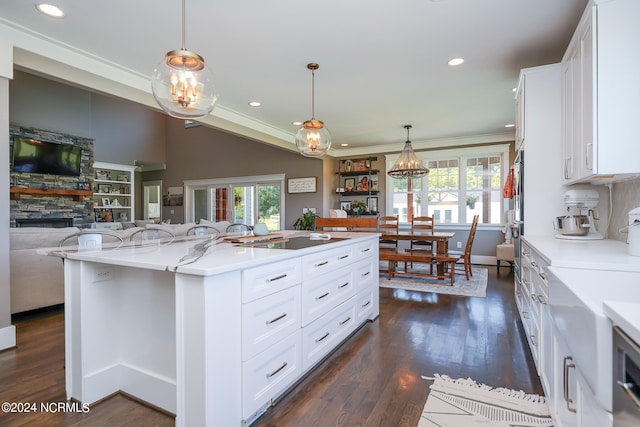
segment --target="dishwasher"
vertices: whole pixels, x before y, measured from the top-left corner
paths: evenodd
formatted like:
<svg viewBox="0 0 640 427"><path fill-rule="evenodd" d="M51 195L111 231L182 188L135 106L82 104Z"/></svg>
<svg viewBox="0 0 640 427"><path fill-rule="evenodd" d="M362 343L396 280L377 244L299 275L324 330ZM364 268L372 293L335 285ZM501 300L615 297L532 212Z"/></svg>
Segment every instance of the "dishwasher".
<svg viewBox="0 0 640 427"><path fill-rule="evenodd" d="M640 426L640 346L630 338L618 327L613 327L613 427L636 427Z"/></svg>

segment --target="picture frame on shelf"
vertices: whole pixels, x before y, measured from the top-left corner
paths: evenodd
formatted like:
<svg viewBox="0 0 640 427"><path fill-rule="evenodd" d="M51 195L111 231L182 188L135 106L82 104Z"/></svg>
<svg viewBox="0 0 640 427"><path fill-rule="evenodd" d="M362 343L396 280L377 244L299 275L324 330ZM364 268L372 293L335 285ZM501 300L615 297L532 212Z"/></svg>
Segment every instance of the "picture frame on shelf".
<svg viewBox="0 0 640 427"><path fill-rule="evenodd" d="M111 185L107 184L98 184L97 187L97 192L100 193L109 194L111 189Z"/></svg>
<svg viewBox="0 0 640 427"><path fill-rule="evenodd" d="M345 191L348 192L355 191L356 189L356 179L354 178L345 178L345 185L344 183Z"/></svg>
<svg viewBox="0 0 640 427"><path fill-rule="evenodd" d="M340 209L348 212L349 211L351 210L351 203L349 202L341 202L340 205Z"/></svg>
<svg viewBox="0 0 640 427"><path fill-rule="evenodd" d="M369 191L370 185L369 176L367 175L362 175L358 177L358 182L357 187L358 191Z"/></svg>
<svg viewBox="0 0 640 427"><path fill-rule="evenodd" d="M376 179L371 179L370 182L370 186L372 191L378 191L378 180Z"/></svg>
<svg viewBox="0 0 640 427"><path fill-rule="evenodd" d="M364 172L369 170L370 166L370 161L368 160L359 160L354 162L354 171L357 172Z"/></svg>
<svg viewBox="0 0 640 427"><path fill-rule="evenodd" d="M110 199L105 197L103 197L102 200L102 206L110 206Z"/></svg>
<svg viewBox="0 0 640 427"><path fill-rule="evenodd" d="M369 210L369 212L374 213L378 212L378 197L368 197L367 200L367 206Z"/></svg>

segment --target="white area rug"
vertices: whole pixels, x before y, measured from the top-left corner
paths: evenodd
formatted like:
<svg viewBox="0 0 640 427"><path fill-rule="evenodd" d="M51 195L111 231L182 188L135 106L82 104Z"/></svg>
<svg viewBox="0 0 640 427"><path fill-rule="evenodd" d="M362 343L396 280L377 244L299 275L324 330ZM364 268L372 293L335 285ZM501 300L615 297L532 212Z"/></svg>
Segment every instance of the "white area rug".
<svg viewBox="0 0 640 427"><path fill-rule="evenodd" d="M452 379L448 376L435 374L434 378L422 378L435 381L430 387L431 390L424 408L418 427L465 427L469 426L498 427L548 427L553 426L549 411L548 405L544 397L504 388L495 388L482 384L478 384L470 379Z"/></svg>
<svg viewBox="0 0 640 427"><path fill-rule="evenodd" d="M463 272L456 272L454 279L454 284L452 287L449 279L439 280L434 278L424 277L409 276L398 274L389 280L386 272L387 262L385 261L380 263L380 271L379 286L383 287L403 289L444 294L478 297L485 297L487 284L488 274L488 268L472 267L473 276L467 281ZM427 272L428 268L426 264L416 264L408 271L422 271Z"/></svg>

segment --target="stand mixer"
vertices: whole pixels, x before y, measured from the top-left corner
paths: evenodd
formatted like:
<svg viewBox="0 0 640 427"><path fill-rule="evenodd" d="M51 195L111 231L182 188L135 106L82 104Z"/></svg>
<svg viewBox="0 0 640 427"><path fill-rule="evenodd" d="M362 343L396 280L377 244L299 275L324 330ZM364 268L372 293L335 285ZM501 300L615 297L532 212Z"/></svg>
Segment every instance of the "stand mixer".
<svg viewBox="0 0 640 427"><path fill-rule="evenodd" d="M589 231L583 235L572 235L558 234L555 238L577 240L596 240L603 239L603 235L597 231L595 221L599 220L595 209L599 201L599 195L596 190L586 189L570 190L564 193L564 202L567 207L568 216L575 215L582 215L587 217Z"/></svg>

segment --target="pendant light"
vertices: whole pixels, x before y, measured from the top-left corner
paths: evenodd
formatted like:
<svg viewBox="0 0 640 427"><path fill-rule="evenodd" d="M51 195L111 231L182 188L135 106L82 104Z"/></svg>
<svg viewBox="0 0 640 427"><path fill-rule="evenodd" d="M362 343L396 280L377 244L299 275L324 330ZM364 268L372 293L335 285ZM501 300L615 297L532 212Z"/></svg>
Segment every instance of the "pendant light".
<svg viewBox="0 0 640 427"><path fill-rule="evenodd" d="M182 119L195 119L207 116L213 109L217 100L217 95L213 83L213 75L201 56L194 52L187 50L185 46L185 0L182 0L182 49L169 51L154 70L151 80L153 94L160 107L171 116Z"/></svg>
<svg viewBox="0 0 640 427"><path fill-rule="evenodd" d="M315 72L320 66L315 63L308 63L307 68L312 71L312 118L304 122L298 131L296 137L296 146L301 154L308 157L316 157L324 155L329 149L331 145L331 137L329 132L323 122L315 119L314 108L314 86Z"/></svg>
<svg viewBox="0 0 640 427"><path fill-rule="evenodd" d="M388 172L388 175L394 178L419 178L424 176L429 173L429 169L425 168L422 162L415 154L412 148L409 138L409 130L413 127L410 125L405 125L404 128L407 129L407 139L404 147L399 157Z"/></svg>

